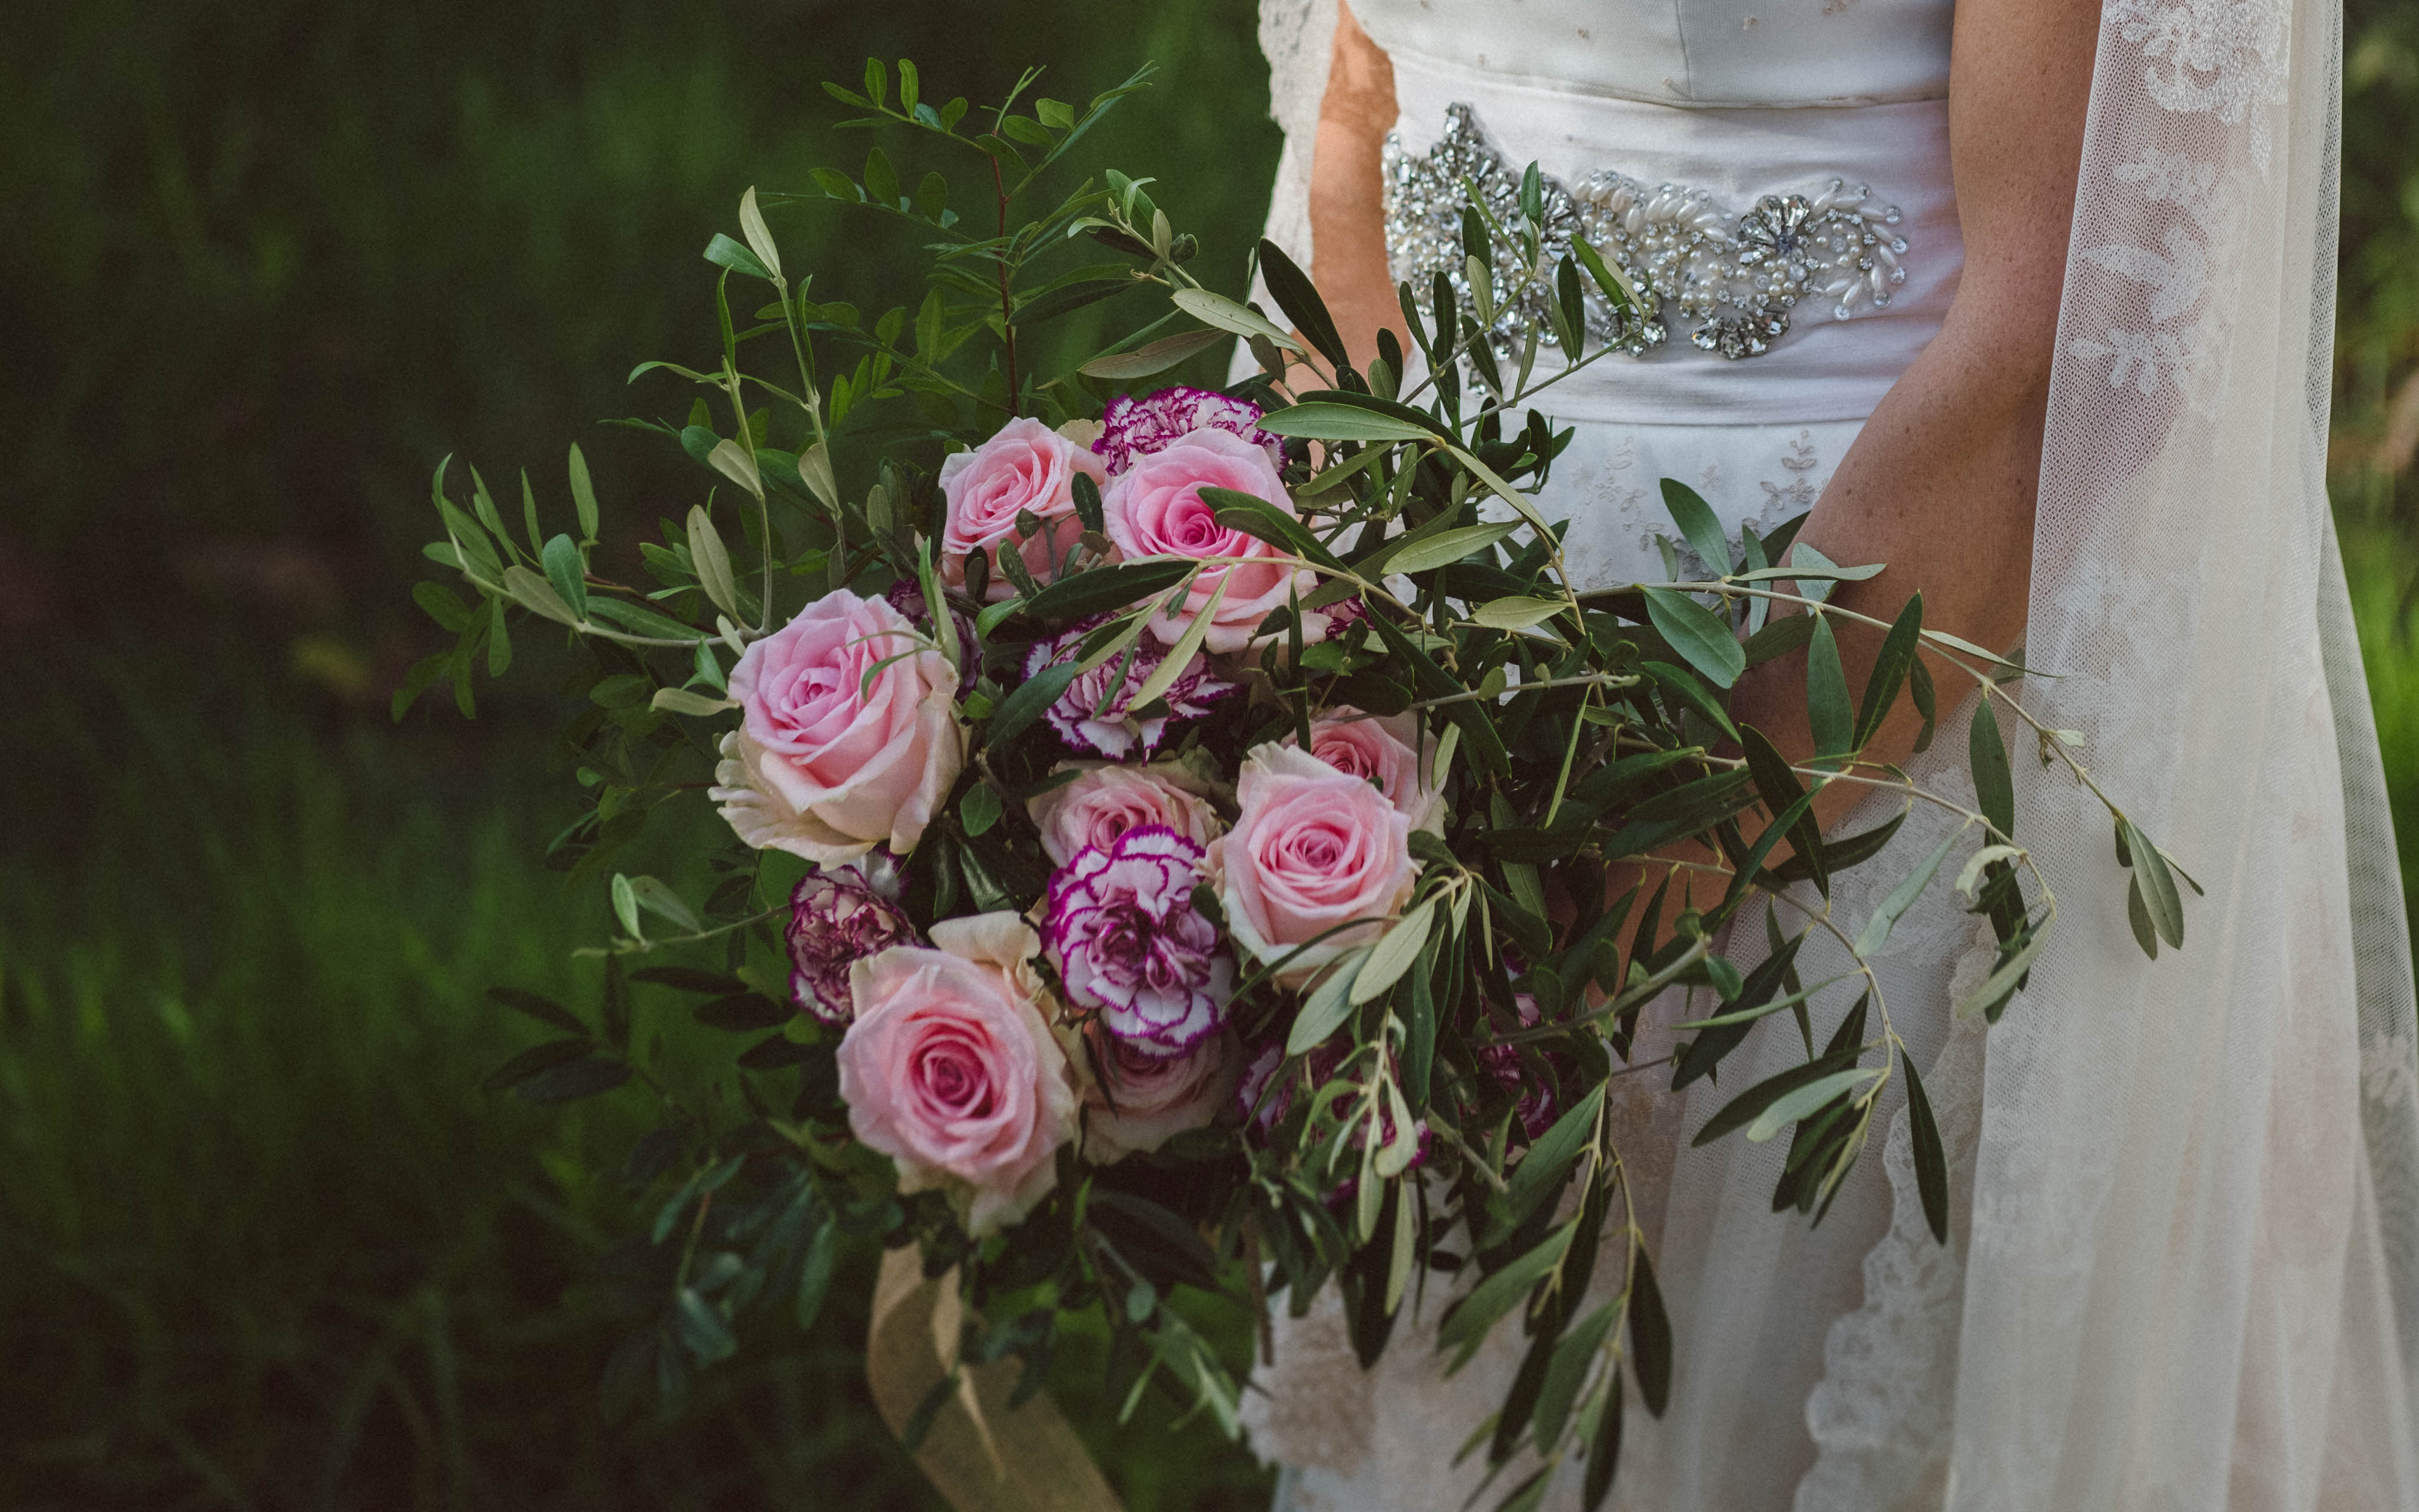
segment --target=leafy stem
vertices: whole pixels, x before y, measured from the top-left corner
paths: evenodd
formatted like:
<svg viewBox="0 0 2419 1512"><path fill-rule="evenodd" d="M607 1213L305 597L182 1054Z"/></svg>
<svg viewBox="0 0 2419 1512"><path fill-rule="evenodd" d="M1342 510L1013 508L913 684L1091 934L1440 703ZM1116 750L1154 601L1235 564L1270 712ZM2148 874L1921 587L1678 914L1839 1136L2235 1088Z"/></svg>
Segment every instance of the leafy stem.
<svg viewBox="0 0 2419 1512"><path fill-rule="evenodd" d="M664 949L698 943L720 937L776 917L787 911L786 905L778 906L715 927L688 933L654 939L624 938L608 947L587 947L577 949L573 954L579 957L642 954Z"/></svg>
<svg viewBox="0 0 2419 1512"><path fill-rule="evenodd" d="M1009 282L1008 249L1004 247L994 259L999 289L1006 375L1009 392L1009 406L1011 415L1021 414L1021 393L1017 362L1016 329ZM998 158L993 155L991 162L994 183L999 230L1004 242L1007 239L1009 193L1005 184ZM997 114L1004 118L1008 106L1004 101Z"/></svg>

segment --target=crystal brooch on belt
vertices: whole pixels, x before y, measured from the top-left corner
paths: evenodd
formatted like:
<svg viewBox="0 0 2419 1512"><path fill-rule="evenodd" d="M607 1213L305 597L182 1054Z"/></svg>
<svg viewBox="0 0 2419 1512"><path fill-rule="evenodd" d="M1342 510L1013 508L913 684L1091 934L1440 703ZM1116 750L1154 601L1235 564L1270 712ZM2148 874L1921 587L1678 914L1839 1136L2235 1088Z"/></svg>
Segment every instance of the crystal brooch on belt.
<svg viewBox="0 0 2419 1512"><path fill-rule="evenodd" d="M1900 208L1872 201L1869 188L1834 178L1825 188L1764 197L1743 214L1731 215L1706 191L1667 184L1650 188L1613 171L1596 170L1571 186L1545 177L1545 236L1537 269L1524 269L1507 239L1495 238L1493 279L1504 295L1487 335L1507 349L1532 330L1551 345L1551 272L1578 235L1626 278L1638 296L1636 312L1617 311L1591 288L1585 295L1589 332L1608 344L1640 356L1667 342L1671 319L1688 324L1692 346L1732 359L1762 355L1791 328L1791 313L1802 300L1827 300L1839 320L1887 303L1905 278ZM1472 195L1500 224L1518 220L1520 172L1487 140L1469 104L1449 107L1444 132L1430 148L1414 154L1391 133L1385 147L1385 220L1391 275L1419 287L1441 271L1468 306L1460 216Z"/></svg>

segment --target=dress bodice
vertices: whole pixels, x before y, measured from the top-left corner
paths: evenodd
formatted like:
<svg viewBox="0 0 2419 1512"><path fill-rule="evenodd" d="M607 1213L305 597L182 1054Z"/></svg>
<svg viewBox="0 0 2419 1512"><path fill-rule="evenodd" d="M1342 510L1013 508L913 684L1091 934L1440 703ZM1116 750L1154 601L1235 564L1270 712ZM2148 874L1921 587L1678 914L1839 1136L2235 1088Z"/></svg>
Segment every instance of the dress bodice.
<svg viewBox="0 0 2419 1512"><path fill-rule="evenodd" d="M1857 105L1945 99L1948 89L1952 0L1358 0L1353 14L1385 52L1460 64L1533 85L1652 103L1702 107L1813 107Z"/></svg>
<svg viewBox="0 0 2419 1512"><path fill-rule="evenodd" d="M1952 0L1359 0L1353 13L1391 59L1398 111L1386 167L1390 273L1422 290L1438 272L1461 286L1460 202L1471 183L1511 214L1521 167L1533 160L1549 181L1549 203L1642 293L1644 324L1597 332L1626 353L1571 377L1542 402L1557 418L1636 424L1773 424L1862 420L1940 327L1953 297L1963 256L1948 151L1948 59Z"/></svg>

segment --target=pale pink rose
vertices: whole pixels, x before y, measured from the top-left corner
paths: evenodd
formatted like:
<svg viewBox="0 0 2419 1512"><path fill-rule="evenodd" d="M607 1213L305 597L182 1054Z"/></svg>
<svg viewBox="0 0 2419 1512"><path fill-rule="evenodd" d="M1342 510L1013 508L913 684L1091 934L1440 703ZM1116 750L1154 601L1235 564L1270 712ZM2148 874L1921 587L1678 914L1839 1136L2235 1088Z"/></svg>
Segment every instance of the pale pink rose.
<svg viewBox="0 0 2419 1512"><path fill-rule="evenodd" d="M1089 449L1030 417L1017 417L974 451L953 454L943 460L938 479L947 502L947 519L941 541L940 574L948 587L963 588L965 555L981 550L992 562L987 597L997 602L1014 596L1016 589L996 567L1002 547L1016 549L1037 581L1049 582L1085 531L1073 502L1072 479L1081 472L1099 485L1106 482L1105 465ZM1015 533L1020 510L1042 520L1044 528L1019 544Z"/></svg>
<svg viewBox="0 0 2419 1512"><path fill-rule="evenodd" d="M980 1237L1024 1216L1055 1183L1055 1151L1074 1135L1078 1097L1065 1051L1048 1027L1046 1001L1030 962L1040 944L1031 927L1013 914L996 913L933 925L934 949L898 946L855 964L850 981L855 1017L837 1053L840 1087L856 1139L895 1161L901 1193L944 1189L971 1234Z"/></svg>
<svg viewBox="0 0 2419 1512"><path fill-rule="evenodd" d="M778 848L826 866L855 860L882 842L901 857L911 852L963 769L964 735L953 703L957 677L930 641L889 604L840 589L808 606L786 627L750 645L729 676L729 691L743 707L743 725L724 737L712 797L742 840L755 848Z"/></svg>
<svg viewBox="0 0 2419 1512"><path fill-rule="evenodd" d="M1104 498L1106 532L1125 557L1242 558L1238 563L1205 568L1194 578L1185 603L1173 619L1154 612L1148 627L1163 642L1174 644L1224 582L1226 588L1203 642L1211 653L1236 653L1250 644L1263 620L1298 592L1306 597L1317 586L1314 575L1286 566L1276 547L1216 522L1214 509L1199 496L1203 486L1223 487L1262 499L1290 517L1295 511L1275 467L1261 448L1225 430L1205 427L1137 459L1112 483ZM1325 616L1314 612L1303 616L1306 639L1317 640L1325 635Z"/></svg>
<svg viewBox="0 0 2419 1512"><path fill-rule="evenodd" d="M1167 762L1138 767L1089 763L1062 764L1055 771L1077 770L1077 777L1027 801L1044 852L1055 866L1064 866L1086 846L1108 849L1128 830L1144 825L1162 825L1205 848L1225 827L1209 800L1210 785L1179 762Z"/></svg>
<svg viewBox="0 0 2419 1512"><path fill-rule="evenodd" d="M1436 749L1434 741L1425 741L1426 761L1418 749L1424 740L1415 715L1408 711L1390 717L1372 717L1347 706L1338 706L1311 722L1311 753L1337 770L1375 784L1389 801L1409 817L1413 828L1442 834L1442 795L1428 785L1427 773ZM1286 744L1294 744L1294 736L1287 735Z"/></svg>
<svg viewBox="0 0 2419 1512"><path fill-rule="evenodd" d="M1212 857L1230 930L1236 940L1264 963L1273 963L1307 945L1278 978L1282 984L1298 984L1351 948L1373 942L1410 895L1418 870L1409 852L1410 819L1370 783L1338 770L1298 748L1264 744L1248 753L1238 781L1239 816L1231 832L1214 843ZM1325 933L1354 920L1371 921L1330 934Z"/></svg>
<svg viewBox="0 0 2419 1512"><path fill-rule="evenodd" d="M1130 1153L1154 1151L1179 1132L1209 1125L1233 1097L1244 1068L1240 1047L1231 1033L1220 1033L1188 1053L1171 1057L1152 1057L1132 1043L1103 1033L1096 1026L1086 1033L1093 1075L1086 1087L1086 1119L1082 1152L1093 1164L1110 1165Z"/></svg>

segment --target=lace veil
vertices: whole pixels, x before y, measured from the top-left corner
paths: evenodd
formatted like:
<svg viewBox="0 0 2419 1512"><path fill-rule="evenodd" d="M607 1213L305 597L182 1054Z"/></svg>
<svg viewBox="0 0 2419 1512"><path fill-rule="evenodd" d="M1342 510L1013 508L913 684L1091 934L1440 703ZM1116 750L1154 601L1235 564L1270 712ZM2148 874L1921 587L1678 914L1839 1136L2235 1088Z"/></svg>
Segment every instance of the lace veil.
<svg viewBox="0 0 2419 1512"><path fill-rule="evenodd" d="M2018 835L2052 858L2062 932L1989 1042L1958 1353L1952 1506L2400 1508L2419 1504L2411 1385L2419 1346L2419 1144L2411 964L2377 746L2324 491L2335 254L2341 13L2332 0L2113 0L2104 11L2052 385L2026 645L2035 706L2085 737L2101 781L2203 884L2181 954L2148 964L2128 938L2107 828L2063 778L2026 763Z"/></svg>
<svg viewBox="0 0 2419 1512"><path fill-rule="evenodd" d="M2026 647L2029 703L2080 737L2097 780L2200 883L2182 950L2149 964L2131 938L2106 818L2061 770L2019 752L2019 838L2042 855L2061 907L2057 934L1982 1053L1952 1035L1941 1119L1958 1150L1961 1246L1924 1256L1921 1220L1905 1211L1866 1263L1867 1306L1842 1321L1809 1420L1822 1455L1798 1506L1947 1505L1958 1509L2419 1508L2419 1052L2408 938L2378 749L2323 486L2334 302L2340 61L2339 0L2108 0L2103 20L2050 400ZM1335 16L1334 0L1262 0L1274 115L1287 130L1269 234L1308 265L1307 174ZM1897 1328L1873 1349L1838 1346L1885 1314Z"/></svg>

